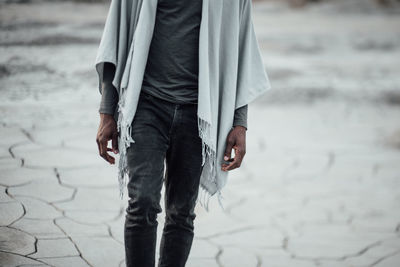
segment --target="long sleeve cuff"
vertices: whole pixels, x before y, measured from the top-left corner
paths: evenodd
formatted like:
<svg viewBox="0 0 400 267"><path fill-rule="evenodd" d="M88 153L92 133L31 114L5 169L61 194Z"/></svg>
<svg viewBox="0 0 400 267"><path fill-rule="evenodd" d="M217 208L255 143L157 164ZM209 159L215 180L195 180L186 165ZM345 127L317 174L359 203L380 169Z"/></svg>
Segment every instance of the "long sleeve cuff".
<svg viewBox="0 0 400 267"><path fill-rule="evenodd" d="M247 121L248 109L248 105L245 105L235 110L234 117L233 126L242 126L246 128L247 131Z"/></svg>
<svg viewBox="0 0 400 267"><path fill-rule="evenodd" d="M99 113L108 114L114 115L118 102L118 94L115 87L111 84L109 83L102 83L102 96L100 104Z"/></svg>
<svg viewBox="0 0 400 267"><path fill-rule="evenodd" d="M116 109L118 102L119 98L118 93L116 89L113 85L112 83L115 73L115 67L110 63L105 62L103 66L100 80L101 84L101 92L102 96L99 109L99 113L109 114L113 115Z"/></svg>

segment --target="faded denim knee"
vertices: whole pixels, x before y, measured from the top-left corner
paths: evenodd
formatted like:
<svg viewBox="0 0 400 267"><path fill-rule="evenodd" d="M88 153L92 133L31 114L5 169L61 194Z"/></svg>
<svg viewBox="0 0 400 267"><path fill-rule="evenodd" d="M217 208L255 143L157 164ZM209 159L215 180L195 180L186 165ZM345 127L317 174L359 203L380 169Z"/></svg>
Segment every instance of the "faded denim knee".
<svg viewBox="0 0 400 267"><path fill-rule="evenodd" d="M190 233L193 233L194 229L194 221L196 217L196 215L193 210L193 208L189 209L183 205L174 205L175 204L168 206L168 207L166 211L165 230L168 231L172 231L177 230L179 229L184 230Z"/></svg>
<svg viewBox="0 0 400 267"><path fill-rule="evenodd" d="M129 228L139 228L143 230L147 228L152 228L158 226L157 217L158 213L162 211L160 204L160 197L151 192L141 191L140 192L136 192L130 196L130 198L128 201L128 206L126 209L126 226Z"/></svg>

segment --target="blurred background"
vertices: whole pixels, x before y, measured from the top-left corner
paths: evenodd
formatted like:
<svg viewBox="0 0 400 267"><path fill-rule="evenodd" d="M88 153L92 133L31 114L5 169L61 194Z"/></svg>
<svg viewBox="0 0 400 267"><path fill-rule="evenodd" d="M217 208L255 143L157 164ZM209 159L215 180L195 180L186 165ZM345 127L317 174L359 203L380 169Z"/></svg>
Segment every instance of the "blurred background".
<svg viewBox="0 0 400 267"><path fill-rule="evenodd" d="M208 213L198 204L196 208L195 239L187 266L231 267L266 266L270 267L355 266L400 267L400 0L297 0L253 1L253 18L259 44L273 89L250 105L247 138L247 151L242 167L231 172L223 193L225 210L220 209L216 197L211 199ZM94 62L110 1L21 1L0 0L0 266L124 266L123 226L127 195L120 201L117 183L117 169L99 157L95 140L99 121L98 111L100 96ZM159 217L159 240L164 219L164 211Z"/></svg>

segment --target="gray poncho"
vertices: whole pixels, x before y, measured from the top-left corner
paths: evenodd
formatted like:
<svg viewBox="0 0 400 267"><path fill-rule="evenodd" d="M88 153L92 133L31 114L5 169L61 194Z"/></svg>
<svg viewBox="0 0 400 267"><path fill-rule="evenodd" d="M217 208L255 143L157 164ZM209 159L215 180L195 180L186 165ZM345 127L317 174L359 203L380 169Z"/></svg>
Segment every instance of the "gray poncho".
<svg viewBox="0 0 400 267"><path fill-rule="evenodd" d="M203 169L200 180L200 192L198 200L203 207L208 211L209 198L218 192L219 205L223 208L221 190L227 182L228 172L221 171L227 136L232 128L235 109L250 103L271 88L270 82L266 73L255 33L252 18L252 5L251 0L203 0L199 39L198 111L197 111L199 134L202 140L202 149ZM112 0L106 21L95 63L98 74L102 75L101 63L108 62L114 64L116 68L113 84L117 90L119 95L117 122L119 135L118 144L120 156L118 166L118 177L120 189L120 196L122 200L126 183L127 167L126 150L133 141L131 134L131 124L135 115L154 27L158 0Z"/></svg>

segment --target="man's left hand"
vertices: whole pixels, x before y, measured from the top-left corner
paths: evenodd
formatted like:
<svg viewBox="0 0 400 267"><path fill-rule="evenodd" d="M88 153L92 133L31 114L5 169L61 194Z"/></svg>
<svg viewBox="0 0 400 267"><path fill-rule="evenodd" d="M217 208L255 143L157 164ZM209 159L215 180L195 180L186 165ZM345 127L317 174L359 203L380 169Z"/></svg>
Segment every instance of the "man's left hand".
<svg viewBox="0 0 400 267"><path fill-rule="evenodd" d="M246 152L246 128L242 126L235 126L230 132L227 137L226 144L226 149L224 155L224 160L230 163L229 164L223 163L221 169L224 171L229 171L240 167L243 159ZM232 149L234 149L234 158L231 158Z"/></svg>

